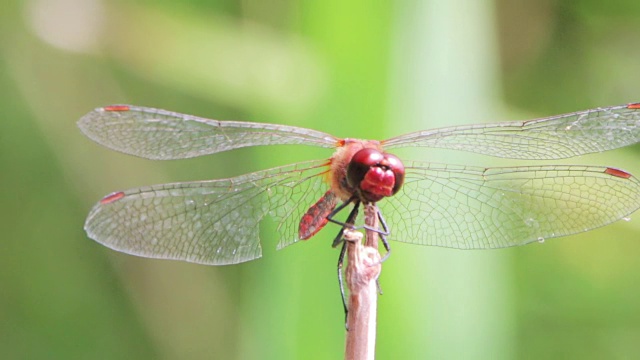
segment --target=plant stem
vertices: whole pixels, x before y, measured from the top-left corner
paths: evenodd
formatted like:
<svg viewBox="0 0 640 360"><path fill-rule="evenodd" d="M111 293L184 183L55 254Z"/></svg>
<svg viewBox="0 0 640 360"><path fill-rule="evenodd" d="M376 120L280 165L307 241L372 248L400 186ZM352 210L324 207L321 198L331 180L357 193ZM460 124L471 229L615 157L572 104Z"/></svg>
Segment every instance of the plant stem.
<svg viewBox="0 0 640 360"><path fill-rule="evenodd" d="M381 270L380 255L378 251L378 232L366 230L365 244L362 244L362 233L354 231L345 231L345 239L347 243L347 254L348 262L346 272L346 281L349 293L345 358L350 360L375 359L376 326L378 285L377 280ZM378 229L377 207L373 204L367 204L364 209L365 215L365 224L374 229Z"/></svg>

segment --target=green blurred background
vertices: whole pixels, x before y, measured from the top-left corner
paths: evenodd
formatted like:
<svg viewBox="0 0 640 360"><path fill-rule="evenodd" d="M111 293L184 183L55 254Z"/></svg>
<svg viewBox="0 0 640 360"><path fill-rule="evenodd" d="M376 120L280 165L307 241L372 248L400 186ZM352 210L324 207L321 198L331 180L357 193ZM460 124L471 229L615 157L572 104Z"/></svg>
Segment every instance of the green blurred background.
<svg viewBox="0 0 640 360"><path fill-rule="evenodd" d="M308 127L344 136L382 139L408 131L458 124L539 117L594 107L640 101L640 2L634 0L450 1L446 0L382 2L352 1L192 1L8 0L0 13L0 224L0 359L341 359L344 340L343 315L335 277L337 251L328 245L335 231L324 231L311 241L276 252L273 231L265 226L263 259L242 265L214 267L139 258L116 253L87 239L81 227L92 204L110 191L157 183L226 177L306 159L329 157L330 152L313 149L244 149L199 159L155 163L109 151L81 136L74 122L95 106L126 102L215 118L263 121ZM469 252L393 243L394 254L384 265L381 283L377 353L379 359L634 358L640 351L640 221L636 219L578 235L512 249ZM562 162L610 165L640 174L640 150L637 146ZM425 150L411 153L413 159L491 165L497 161L465 154Z"/></svg>

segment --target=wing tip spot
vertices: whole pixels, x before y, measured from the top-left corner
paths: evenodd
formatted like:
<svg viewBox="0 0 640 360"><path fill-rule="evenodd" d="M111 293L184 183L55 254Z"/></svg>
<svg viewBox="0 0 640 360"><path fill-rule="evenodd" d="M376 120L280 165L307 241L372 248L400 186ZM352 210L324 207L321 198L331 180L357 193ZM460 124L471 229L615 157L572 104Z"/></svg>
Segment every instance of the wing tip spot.
<svg viewBox="0 0 640 360"><path fill-rule="evenodd" d="M105 111L118 112L123 112L131 110L129 109L131 108L127 105L110 105L102 108L101 110Z"/></svg>
<svg viewBox="0 0 640 360"><path fill-rule="evenodd" d="M604 171L606 174L622 178L627 179L631 177L632 176L631 174L619 169L611 168L606 168L606 170Z"/></svg>
<svg viewBox="0 0 640 360"><path fill-rule="evenodd" d="M121 199L125 196L125 192L119 191L121 192L115 192L110 194L106 196L101 200L100 199L100 204L105 205L105 204L109 204Z"/></svg>

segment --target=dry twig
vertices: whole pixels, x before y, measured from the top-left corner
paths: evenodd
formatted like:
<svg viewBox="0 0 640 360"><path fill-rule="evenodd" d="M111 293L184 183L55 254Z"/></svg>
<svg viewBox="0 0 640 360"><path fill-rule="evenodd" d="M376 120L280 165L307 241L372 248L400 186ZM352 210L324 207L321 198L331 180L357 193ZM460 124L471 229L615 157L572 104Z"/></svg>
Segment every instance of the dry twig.
<svg viewBox="0 0 640 360"><path fill-rule="evenodd" d="M345 241L347 241L347 254L348 262L346 272L346 281L349 292L345 359L353 360L368 359L375 359L376 320L378 287L377 280L381 270L380 255L378 251L378 232L366 230L365 244L362 243L362 233L350 230L345 230ZM375 204L366 204L365 209L365 224L374 229L378 228L377 208Z"/></svg>

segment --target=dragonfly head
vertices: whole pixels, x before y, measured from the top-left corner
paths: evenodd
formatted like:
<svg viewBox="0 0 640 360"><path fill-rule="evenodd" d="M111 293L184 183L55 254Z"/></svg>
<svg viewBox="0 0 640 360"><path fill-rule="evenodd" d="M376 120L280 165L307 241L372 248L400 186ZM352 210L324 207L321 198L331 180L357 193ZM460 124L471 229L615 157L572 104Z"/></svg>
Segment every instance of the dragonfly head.
<svg viewBox="0 0 640 360"><path fill-rule="evenodd" d="M359 194L362 200L366 202L376 202L385 197L391 196L397 193L403 184L405 172L403 164L399 158L394 155L382 152L376 149L370 148L366 148L356 152L349 163L347 170L347 181L349 186L355 189Z"/></svg>

